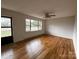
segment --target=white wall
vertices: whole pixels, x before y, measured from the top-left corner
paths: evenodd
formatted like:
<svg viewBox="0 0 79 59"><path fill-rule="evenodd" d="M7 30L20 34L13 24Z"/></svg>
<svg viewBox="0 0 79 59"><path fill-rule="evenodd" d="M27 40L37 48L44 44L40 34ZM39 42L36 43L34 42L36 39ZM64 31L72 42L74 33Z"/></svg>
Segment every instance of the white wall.
<svg viewBox="0 0 79 59"><path fill-rule="evenodd" d="M1 16L7 16L12 17L12 19L13 23L12 21L13 26L12 24L13 30L13 34L14 42L17 42L23 40L23 39L35 36L39 35L44 34L44 20L43 23L43 30L34 32L26 32L25 29L25 20L26 18L39 19L39 18L34 17L30 16L17 12L9 10L2 8L1 11ZM28 17L27 18L27 16L28 16Z"/></svg>
<svg viewBox="0 0 79 59"><path fill-rule="evenodd" d="M55 19L50 19L46 20L46 33L49 34L62 37L73 39L73 35L74 25L75 17L73 16L71 17L66 17Z"/></svg>

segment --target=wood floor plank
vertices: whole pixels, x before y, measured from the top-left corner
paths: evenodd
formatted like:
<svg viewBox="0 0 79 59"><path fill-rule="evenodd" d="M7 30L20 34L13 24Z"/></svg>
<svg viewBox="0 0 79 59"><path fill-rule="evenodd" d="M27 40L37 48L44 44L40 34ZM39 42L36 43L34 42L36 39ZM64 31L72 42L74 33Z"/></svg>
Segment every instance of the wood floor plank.
<svg viewBox="0 0 79 59"><path fill-rule="evenodd" d="M68 39L54 36L46 35L41 36L36 38L33 38L33 39L27 42L28 41L25 41L19 42L15 44L11 44L3 46L2 45L1 51L2 49L1 54L1 59L76 59L75 52L74 53L74 48L72 39Z"/></svg>

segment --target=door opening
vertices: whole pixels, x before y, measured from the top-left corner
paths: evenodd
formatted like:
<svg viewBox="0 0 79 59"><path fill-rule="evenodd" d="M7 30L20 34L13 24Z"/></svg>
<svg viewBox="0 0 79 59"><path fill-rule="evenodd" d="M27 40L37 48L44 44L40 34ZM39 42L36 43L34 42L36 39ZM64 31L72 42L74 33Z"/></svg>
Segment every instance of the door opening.
<svg viewBox="0 0 79 59"><path fill-rule="evenodd" d="M12 18L11 17L1 16L1 45L12 43L13 43L13 33L12 30L13 32L12 27Z"/></svg>

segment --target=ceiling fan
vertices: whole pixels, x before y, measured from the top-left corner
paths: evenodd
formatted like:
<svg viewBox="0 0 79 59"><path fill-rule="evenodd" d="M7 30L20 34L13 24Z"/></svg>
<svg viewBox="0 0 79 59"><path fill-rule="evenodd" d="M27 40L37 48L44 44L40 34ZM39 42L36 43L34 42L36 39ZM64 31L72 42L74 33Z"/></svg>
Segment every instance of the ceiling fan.
<svg viewBox="0 0 79 59"><path fill-rule="evenodd" d="M45 12L45 18L49 18L54 17L56 16L55 12Z"/></svg>

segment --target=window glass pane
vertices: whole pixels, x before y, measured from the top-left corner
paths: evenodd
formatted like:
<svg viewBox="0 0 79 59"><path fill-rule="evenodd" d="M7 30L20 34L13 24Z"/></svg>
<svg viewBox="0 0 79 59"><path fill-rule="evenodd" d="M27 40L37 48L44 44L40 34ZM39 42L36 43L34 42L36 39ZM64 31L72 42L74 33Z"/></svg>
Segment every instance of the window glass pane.
<svg viewBox="0 0 79 59"><path fill-rule="evenodd" d="M11 22L10 18L1 17L1 27L11 27Z"/></svg>
<svg viewBox="0 0 79 59"><path fill-rule="evenodd" d="M26 31L30 31L30 26L28 24L26 27Z"/></svg>
<svg viewBox="0 0 79 59"><path fill-rule="evenodd" d="M1 37L4 37L11 36L11 19L10 18L2 17L1 18Z"/></svg>
<svg viewBox="0 0 79 59"><path fill-rule="evenodd" d="M26 19L26 31L30 31L30 19Z"/></svg>
<svg viewBox="0 0 79 59"><path fill-rule="evenodd" d="M26 25L30 25L30 19L26 19Z"/></svg>
<svg viewBox="0 0 79 59"><path fill-rule="evenodd" d="M11 28L1 28L1 37L4 37L11 36Z"/></svg>
<svg viewBox="0 0 79 59"><path fill-rule="evenodd" d="M38 27L31 27L31 31L37 31L38 29Z"/></svg>
<svg viewBox="0 0 79 59"><path fill-rule="evenodd" d="M37 31L38 29L38 21L36 20L31 20L31 31Z"/></svg>
<svg viewBox="0 0 79 59"><path fill-rule="evenodd" d="M36 20L31 20L31 26L36 26L34 25L38 26L38 21Z"/></svg>
<svg viewBox="0 0 79 59"><path fill-rule="evenodd" d="M42 20L39 20L39 30L42 30Z"/></svg>

